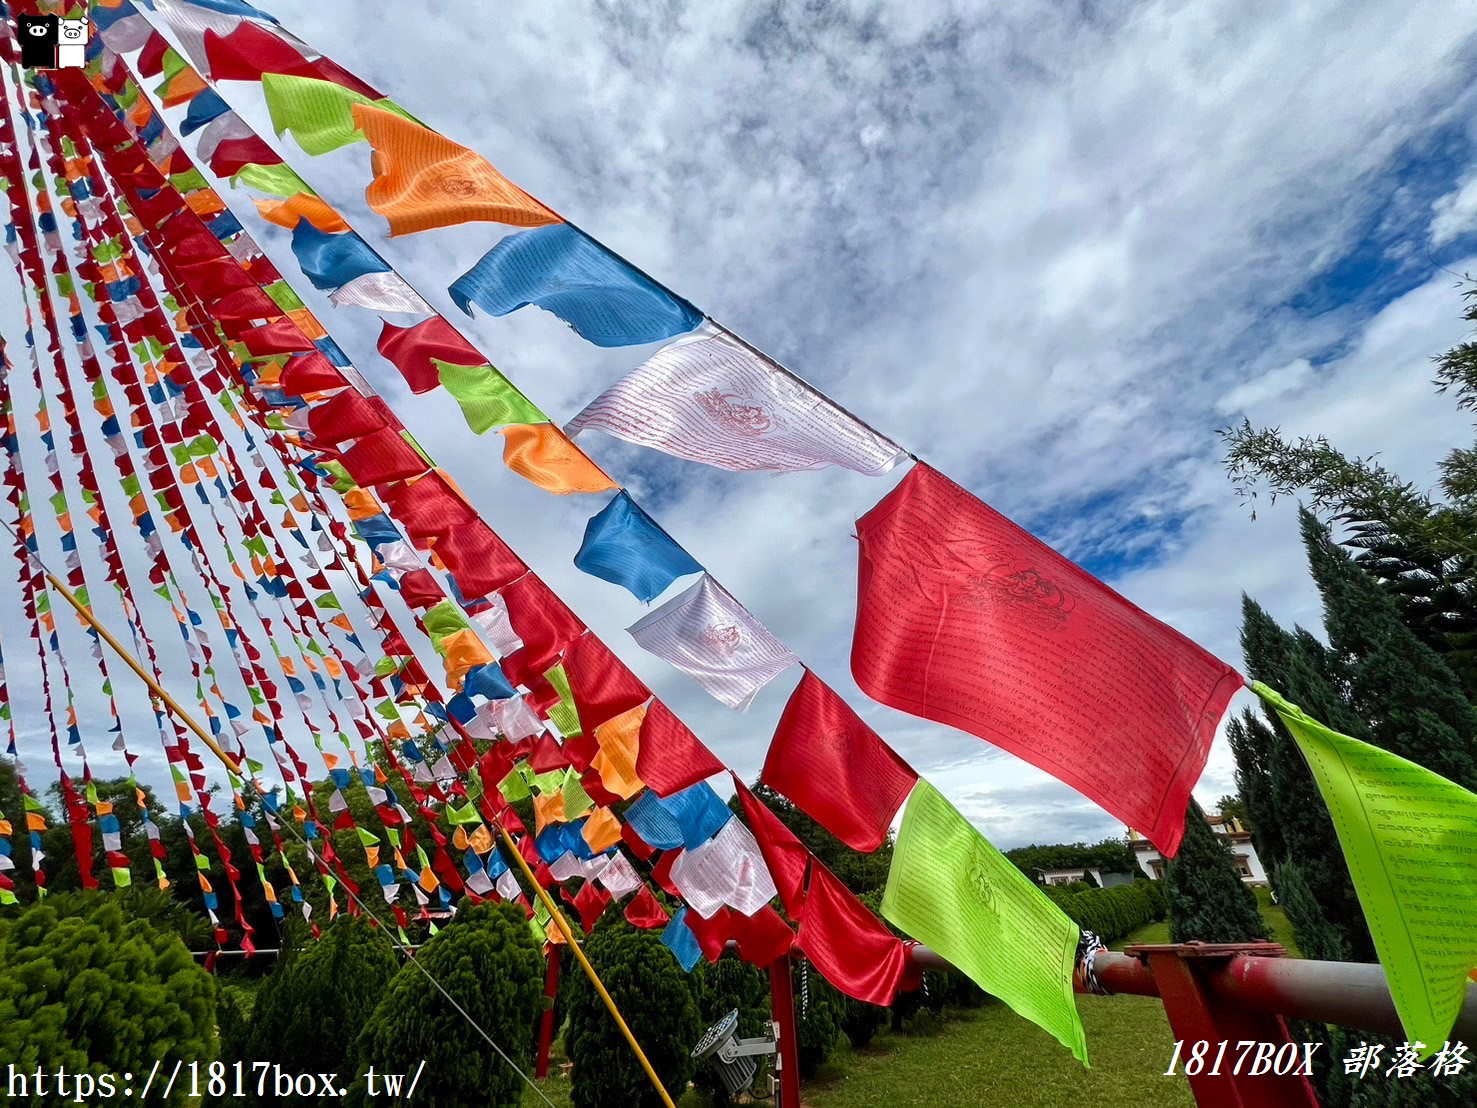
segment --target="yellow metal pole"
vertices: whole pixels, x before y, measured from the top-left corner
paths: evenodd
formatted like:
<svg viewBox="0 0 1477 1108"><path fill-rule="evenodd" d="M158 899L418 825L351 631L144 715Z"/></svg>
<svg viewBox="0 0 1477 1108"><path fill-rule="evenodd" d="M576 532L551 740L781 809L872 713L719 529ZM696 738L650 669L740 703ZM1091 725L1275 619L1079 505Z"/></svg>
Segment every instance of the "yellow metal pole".
<svg viewBox="0 0 1477 1108"><path fill-rule="evenodd" d="M524 875L554 920L583 970L618 1026L666 1108L675 1108L673 1101L596 972L579 945L567 920L558 906L539 882L506 828L498 820L498 829L509 851L513 855Z"/></svg>
<svg viewBox="0 0 1477 1108"><path fill-rule="evenodd" d="M596 972L579 946L567 920L558 906L540 884L506 828L498 821L498 829L509 850L562 933L584 972L608 1009L666 1107L675 1108L673 1101ZM42 569L49 583L146 684L155 695L234 773L244 776L241 768L216 741L139 663L98 620L89 607L83 604L67 586L48 570Z"/></svg>
<svg viewBox="0 0 1477 1108"><path fill-rule="evenodd" d="M157 697L233 772L243 776L241 768L224 750L207 730L201 727L184 709L138 662L97 619L88 606L83 604L67 586L48 570L42 570L53 589L59 592L77 612L144 682Z"/></svg>

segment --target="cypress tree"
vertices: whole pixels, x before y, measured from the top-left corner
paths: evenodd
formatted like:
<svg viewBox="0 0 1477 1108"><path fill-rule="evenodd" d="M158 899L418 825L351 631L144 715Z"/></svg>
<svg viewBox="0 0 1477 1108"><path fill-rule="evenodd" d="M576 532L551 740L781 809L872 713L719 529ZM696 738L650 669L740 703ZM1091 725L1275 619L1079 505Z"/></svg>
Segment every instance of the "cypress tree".
<svg viewBox="0 0 1477 1108"><path fill-rule="evenodd" d="M1468 789L1477 788L1477 713L1451 667L1402 622L1395 602L1332 541L1325 526L1304 509L1300 520L1312 572L1324 601L1325 622L1331 647L1347 680L1350 709L1369 724L1368 741L1419 764Z"/></svg>
<svg viewBox="0 0 1477 1108"><path fill-rule="evenodd" d="M1240 776L1266 791L1255 795L1264 810L1254 813L1259 854L1281 899L1283 892L1274 875L1281 864L1292 860L1301 866L1313 901L1322 908L1323 919L1340 933L1349 957L1358 961L1375 961L1373 946L1326 806L1295 742L1276 717L1264 722L1251 715L1251 722L1242 720L1245 742L1232 742ZM1339 691L1336 657L1303 628L1288 633L1256 602L1244 596L1242 642L1248 675L1277 689L1322 722L1357 738L1368 737L1361 721L1350 712ZM1297 928L1300 947L1317 941ZM1255 752L1260 760L1242 760ZM1252 794L1242 792L1250 807Z"/></svg>
<svg viewBox="0 0 1477 1108"><path fill-rule="evenodd" d="M1167 896L1171 920L1171 942L1197 940L1213 943L1242 943L1268 939L1269 932L1258 910L1255 897L1236 872L1230 846L1212 831L1199 804L1192 799L1187 812L1185 833L1178 852L1168 865L1166 874Z"/></svg>

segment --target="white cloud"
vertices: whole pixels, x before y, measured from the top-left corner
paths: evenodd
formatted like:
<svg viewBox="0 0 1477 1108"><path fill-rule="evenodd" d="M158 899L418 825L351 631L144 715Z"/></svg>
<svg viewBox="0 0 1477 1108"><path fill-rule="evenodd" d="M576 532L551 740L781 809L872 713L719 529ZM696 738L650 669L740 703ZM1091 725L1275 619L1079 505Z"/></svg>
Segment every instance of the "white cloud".
<svg viewBox="0 0 1477 1108"><path fill-rule="evenodd" d="M1431 244L1436 247L1442 246L1464 233L1477 229L1477 172L1466 176L1455 189L1438 199L1432 206L1432 218L1429 233Z"/></svg>

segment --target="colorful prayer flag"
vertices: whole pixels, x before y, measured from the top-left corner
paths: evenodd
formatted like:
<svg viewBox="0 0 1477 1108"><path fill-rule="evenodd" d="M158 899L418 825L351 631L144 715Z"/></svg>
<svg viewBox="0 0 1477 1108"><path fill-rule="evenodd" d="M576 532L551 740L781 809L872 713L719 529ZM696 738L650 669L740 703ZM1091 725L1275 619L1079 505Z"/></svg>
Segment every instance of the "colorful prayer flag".
<svg viewBox="0 0 1477 1108"><path fill-rule="evenodd" d="M860 544L859 599L851 669L862 691L885 705L969 731L1053 774L1140 832L1169 857L1177 850L1190 793L1204 767L1219 718L1243 680L1231 667L1137 607L933 469L920 464L856 525Z"/></svg>
<svg viewBox="0 0 1477 1108"><path fill-rule="evenodd" d="M1073 1000L1073 975L1080 930L1059 907L997 850L926 780L920 780L909 797L895 847L881 909L883 917L942 956L978 985L1054 1036L1086 1065L1086 1038ZM806 911L816 889L813 878Z"/></svg>

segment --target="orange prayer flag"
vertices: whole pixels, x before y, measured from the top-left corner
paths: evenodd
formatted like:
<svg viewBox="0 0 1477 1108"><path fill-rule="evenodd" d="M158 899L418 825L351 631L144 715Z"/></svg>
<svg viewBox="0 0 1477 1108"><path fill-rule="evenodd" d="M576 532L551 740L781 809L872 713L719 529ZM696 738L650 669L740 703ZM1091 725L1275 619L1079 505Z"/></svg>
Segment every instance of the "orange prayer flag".
<svg viewBox="0 0 1477 1108"><path fill-rule="evenodd" d="M563 221L511 182L480 155L397 113L359 103L353 106L354 120L373 149L372 166L376 176L364 193L369 206L387 219L392 237L473 221L494 221L529 228Z"/></svg>
<svg viewBox="0 0 1477 1108"><path fill-rule="evenodd" d="M603 806L598 808L588 817L581 833L591 850L599 854L622 840L622 831L620 822L608 808Z"/></svg>
<svg viewBox="0 0 1477 1108"><path fill-rule="evenodd" d="M591 493L616 490L620 487L552 423L506 425L497 432L505 437L504 460L509 469L541 488L554 494Z"/></svg>
<svg viewBox="0 0 1477 1108"><path fill-rule="evenodd" d="M191 68L187 67L179 72L170 81L160 100L164 107L173 107L187 102L206 89L206 84L200 74Z"/></svg>
<svg viewBox="0 0 1477 1108"><path fill-rule="evenodd" d="M561 791L534 796L534 803L536 822L536 833L541 833L546 826L553 822L566 822L563 793Z"/></svg>
<svg viewBox="0 0 1477 1108"><path fill-rule="evenodd" d="M470 844L464 827L458 825L455 829L452 838L452 843L455 848L459 850L464 851L468 849Z"/></svg>
<svg viewBox="0 0 1477 1108"><path fill-rule="evenodd" d="M487 664L493 661L492 655L473 630L468 628L446 636L440 643L448 679L460 687L462 676L474 666Z"/></svg>
<svg viewBox="0 0 1477 1108"><path fill-rule="evenodd" d="M384 509L372 493L366 489L356 487L343 494L342 500L347 510L351 521L359 521L382 513Z"/></svg>
<svg viewBox="0 0 1477 1108"><path fill-rule="evenodd" d="M600 775L606 789L626 800L633 796L644 786L636 770L640 731L646 715L646 706L638 705L595 727L595 736L600 748L590 763Z"/></svg>
<svg viewBox="0 0 1477 1108"><path fill-rule="evenodd" d="M186 204L190 210L203 218L210 216L225 210L227 206L217 193L211 190L198 190L186 197Z"/></svg>
<svg viewBox="0 0 1477 1108"><path fill-rule="evenodd" d="M479 854L485 854L493 849L493 839L490 831L485 824L480 824L469 836L469 844L472 849Z"/></svg>
<svg viewBox="0 0 1477 1108"><path fill-rule="evenodd" d="M304 192L300 192L283 200L254 200L255 205L262 217L272 223L290 230L295 229L299 219L306 219L316 228L325 233L332 234L349 231L348 225L334 209L319 197Z"/></svg>

